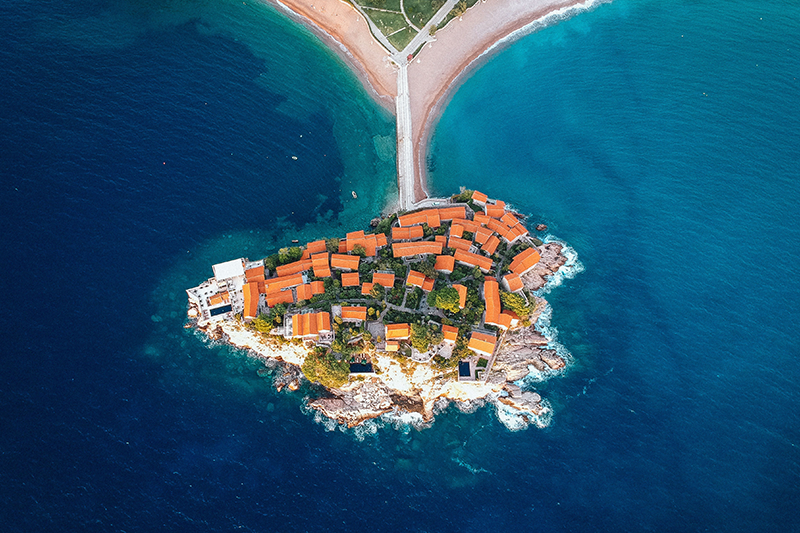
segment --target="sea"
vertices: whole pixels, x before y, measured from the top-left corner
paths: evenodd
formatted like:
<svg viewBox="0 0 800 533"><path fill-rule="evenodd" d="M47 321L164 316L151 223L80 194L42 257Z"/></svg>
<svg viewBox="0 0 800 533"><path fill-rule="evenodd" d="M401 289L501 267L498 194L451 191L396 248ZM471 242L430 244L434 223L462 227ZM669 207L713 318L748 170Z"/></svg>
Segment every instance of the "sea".
<svg viewBox="0 0 800 533"><path fill-rule="evenodd" d="M0 187L2 356L0 360L0 530L5 532L266 531L800 532L800 207L800 3L775 0L621 0L587 5L537 25L483 59L453 96L435 130L428 161L431 192L447 196L466 186L506 200L571 248L576 267L549 289L549 329L571 363L561 375L523 384L547 398L553 414L543 426L513 427L493 405L443 406L431 424L390 417L348 430L325 421L306 407L314 388L276 392L273 370L249 355L185 329L186 289L212 276L211 264L243 256L258 259L290 243L362 229L396 199L394 121L367 93L342 60L313 35L274 8L252 0L38 0L0 4Z"/></svg>

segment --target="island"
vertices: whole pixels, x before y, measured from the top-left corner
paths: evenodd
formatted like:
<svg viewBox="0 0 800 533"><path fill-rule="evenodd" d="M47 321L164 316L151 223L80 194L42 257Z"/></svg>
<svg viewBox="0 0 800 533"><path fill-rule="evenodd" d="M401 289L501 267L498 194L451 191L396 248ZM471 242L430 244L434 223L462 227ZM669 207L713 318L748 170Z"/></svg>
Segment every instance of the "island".
<svg viewBox="0 0 800 533"><path fill-rule="evenodd" d="M369 229L349 232L342 238L327 238L279 249L278 253L253 261L243 257L212 266L214 276L188 291L188 327L197 327L209 336L252 351L255 356L282 364L283 371L275 385L296 390L304 378L319 385L319 396L310 400L309 407L349 428L385 414L413 414L423 421L431 421L441 403L485 400L534 424L551 411L543 397L525 386L524 378L535 373L540 380L563 370L567 364L537 325L549 306L541 294L549 279L567 264L563 242L539 239L526 227L526 218L503 201L466 188L450 198L430 198L432 206L373 218ZM533 231L547 229L538 224Z"/></svg>

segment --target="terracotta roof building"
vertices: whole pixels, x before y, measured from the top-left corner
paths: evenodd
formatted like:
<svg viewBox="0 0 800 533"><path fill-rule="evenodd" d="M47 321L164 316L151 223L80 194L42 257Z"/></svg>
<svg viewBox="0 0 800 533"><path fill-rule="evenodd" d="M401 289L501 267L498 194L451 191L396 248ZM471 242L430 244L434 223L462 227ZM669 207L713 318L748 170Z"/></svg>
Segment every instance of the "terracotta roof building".
<svg viewBox="0 0 800 533"><path fill-rule="evenodd" d="M325 292L324 283L323 281L318 280L316 281L312 281L311 284L312 294L315 295L323 294Z"/></svg>
<svg viewBox="0 0 800 533"><path fill-rule="evenodd" d="M280 276L266 280L264 286L264 292L270 293L292 288L301 285L305 282L304 278L302 274L291 274L293 275Z"/></svg>
<svg viewBox="0 0 800 533"><path fill-rule="evenodd" d="M406 282L407 285L415 286L420 288L424 291L428 292L433 289L434 284L434 280L417 271L411 270L410 269Z"/></svg>
<svg viewBox="0 0 800 533"><path fill-rule="evenodd" d="M402 323L398 324L385 324L385 340L392 340L406 339L410 338L411 332L409 323Z"/></svg>
<svg viewBox="0 0 800 533"><path fill-rule="evenodd" d="M452 273L455 263L455 259L453 256L445 255L437 255L434 267L435 270L441 272Z"/></svg>
<svg viewBox="0 0 800 533"><path fill-rule="evenodd" d="M243 287L244 305L243 316L245 320L253 319L257 316L258 312L259 294L257 282L244 283Z"/></svg>
<svg viewBox="0 0 800 533"><path fill-rule="evenodd" d="M455 261L465 264L472 267L478 266L483 272L487 272L493 267L493 262L490 258L480 255L460 250L456 250L454 255Z"/></svg>
<svg viewBox="0 0 800 533"><path fill-rule="evenodd" d="M291 338L317 337L321 333L327 332L331 331L330 317L330 313L326 312L318 312L316 313L307 313L294 315L291 317L292 323L292 331Z"/></svg>
<svg viewBox="0 0 800 533"><path fill-rule="evenodd" d="M342 273L341 278L343 288L344 287L354 287L360 285L360 279L359 272L345 272L347 273Z"/></svg>
<svg viewBox="0 0 800 533"><path fill-rule="evenodd" d="M330 258L330 266L333 268L349 270L358 270L360 261L360 257L356 255L338 254L332 254Z"/></svg>
<svg viewBox="0 0 800 533"><path fill-rule="evenodd" d="M305 259L286 264L287 265L281 265L276 267L276 272L277 276L285 276L298 273L312 269L312 261L309 259Z"/></svg>
<svg viewBox="0 0 800 533"><path fill-rule="evenodd" d="M445 221L450 221L456 219L464 219L466 216L466 206L462 204L459 204L441 208L438 209L439 215L440 220Z"/></svg>
<svg viewBox="0 0 800 533"><path fill-rule="evenodd" d="M500 244L500 240L493 234L487 241L487 242L482 245L481 250L489 255L493 255L496 251L499 244Z"/></svg>
<svg viewBox="0 0 800 533"><path fill-rule="evenodd" d="M427 254L441 254L443 246L441 242L431 241L424 241L422 242L410 242L406 243L402 242L392 243L393 256L396 258Z"/></svg>
<svg viewBox="0 0 800 533"><path fill-rule="evenodd" d="M462 237L463 235L464 230L464 226L459 224L455 223L451 225L449 235L451 237Z"/></svg>
<svg viewBox="0 0 800 533"><path fill-rule="evenodd" d="M313 296L312 286L309 282L308 284L303 284L296 287L296 301L310 300Z"/></svg>
<svg viewBox="0 0 800 533"><path fill-rule="evenodd" d="M451 224L451 235L453 226L459 226L464 229L461 231L468 231L474 233L481 225L476 221L465 219L454 219Z"/></svg>
<svg viewBox="0 0 800 533"><path fill-rule="evenodd" d="M230 297L228 291L223 291L208 297L208 305L213 306L230 303ZM255 285L257 283L252 283Z"/></svg>
<svg viewBox="0 0 800 533"><path fill-rule="evenodd" d="M487 279L483 285L483 294L485 302L485 314L484 323L496 326L501 326L499 317L501 310L501 303L499 295L499 286L497 281Z"/></svg>
<svg viewBox="0 0 800 533"><path fill-rule="evenodd" d="M463 309L465 307L467 295L467 287L463 285L459 284L453 284L453 288L458 292L459 296L459 307Z"/></svg>
<svg viewBox="0 0 800 533"><path fill-rule="evenodd" d="M477 224L484 226L488 225L488 221L492 219L487 215L486 214L481 212L477 212L474 216L474 222Z"/></svg>
<svg viewBox="0 0 800 533"><path fill-rule="evenodd" d="M422 239L424 235L423 227L419 225L413 225L415 226L397 227L392 228L392 237L393 241Z"/></svg>
<svg viewBox="0 0 800 533"><path fill-rule="evenodd" d="M537 264L540 259L540 255L535 248L529 248L516 255L509 266L509 269L514 273L521 276L533 268Z"/></svg>
<svg viewBox="0 0 800 533"><path fill-rule="evenodd" d="M395 352L399 351L399 342L394 340L389 340L391 341L386 341L385 346L385 351L390 352Z"/></svg>
<svg viewBox="0 0 800 533"><path fill-rule="evenodd" d="M361 291L362 295L369 295L374 287L374 283L369 282L365 282L362 284Z"/></svg>
<svg viewBox="0 0 800 533"><path fill-rule="evenodd" d="M514 273L510 273L503 277L503 284L504 288L510 292L516 292L523 289L523 284L521 280L520 276Z"/></svg>
<svg viewBox="0 0 800 533"><path fill-rule="evenodd" d="M497 339L495 335L493 335L477 332L472 332L468 346L468 348L480 355L485 355L490 358L493 353L496 345Z"/></svg>
<svg viewBox="0 0 800 533"><path fill-rule="evenodd" d="M322 253L318 253L311 256L313 270L316 277L327 277L331 276L330 266L329 261L329 252L324 252Z"/></svg>
<svg viewBox="0 0 800 533"><path fill-rule="evenodd" d="M246 282L250 282L254 281L256 282L265 280L265 269L263 265L249 269L245 271Z"/></svg>
<svg viewBox="0 0 800 533"><path fill-rule="evenodd" d="M374 272L372 277L372 281L374 284L378 284L388 289L393 288L395 281L395 273L378 272Z"/></svg>
<svg viewBox="0 0 800 533"><path fill-rule="evenodd" d="M309 242L306 247L307 252L311 255L318 253L321 253L327 251L326 242L323 240L316 240L318 241Z"/></svg>
<svg viewBox="0 0 800 533"><path fill-rule="evenodd" d="M385 234L381 233L375 234L366 234L362 231L348 233L346 239L340 241L339 253L350 252L358 245L364 247L367 257L373 257L377 255L377 250L387 245L388 242Z"/></svg>
<svg viewBox="0 0 800 533"><path fill-rule="evenodd" d="M458 334L458 328L453 326L443 325L442 330L444 337L444 341L453 344L456 342Z"/></svg>
<svg viewBox="0 0 800 533"><path fill-rule="evenodd" d="M486 203L488 199L487 195L476 190L472 192L472 200L477 203L482 205Z"/></svg>
<svg viewBox="0 0 800 533"><path fill-rule="evenodd" d="M280 291L268 292L266 294L266 298L268 307L273 307L278 304L289 304L294 303L294 296L292 290L278 290Z"/></svg>
<svg viewBox="0 0 800 533"><path fill-rule="evenodd" d="M341 317L343 321L362 321L366 320L367 314L367 308L363 306L342 306L342 313Z"/></svg>
<svg viewBox="0 0 800 533"><path fill-rule="evenodd" d="M441 224L438 209L427 209L421 211L400 216L398 219L400 227L406 226L426 224L432 228L438 228Z"/></svg>
<svg viewBox="0 0 800 533"><path fill-rule="evenodd" d="M452 249L468 251L472 245L472 241L450 235L448 242L448 247Z"/></svg>

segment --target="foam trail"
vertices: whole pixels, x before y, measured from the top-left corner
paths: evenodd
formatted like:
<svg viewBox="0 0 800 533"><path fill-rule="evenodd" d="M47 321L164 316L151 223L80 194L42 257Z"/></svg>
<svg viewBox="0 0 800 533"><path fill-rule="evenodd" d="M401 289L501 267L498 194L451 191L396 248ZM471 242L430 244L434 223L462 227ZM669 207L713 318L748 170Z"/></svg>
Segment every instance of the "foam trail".
<svg viewBox="0 0 800 533"><path fill-rule="evenodd" d="M577 251L565 242L549 234L544 237L543 242L546 243L554 242L558 243L563 247L561 252L566 258L566 263L560 267L558 271L550 277L542 288L534 293L538 296L542 296L551 292L553 288L560 286L565 280L572 279L578 274L586 269L579 259Z"/></svg>

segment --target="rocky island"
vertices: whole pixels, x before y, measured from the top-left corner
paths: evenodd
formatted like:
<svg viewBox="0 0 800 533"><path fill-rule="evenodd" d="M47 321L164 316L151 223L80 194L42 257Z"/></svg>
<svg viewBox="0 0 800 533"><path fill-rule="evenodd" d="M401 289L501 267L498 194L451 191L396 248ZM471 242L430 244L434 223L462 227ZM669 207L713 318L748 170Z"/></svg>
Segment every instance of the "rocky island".
<svg viewBox="0 0 800 533"><path fill-rule="evenodd" d="M536 325L549 306L539 291L567 262L563 242L538 240L526 227L523 216L512 211L503 201L491 199L478 191L464 190L450 198L430 199L428 208L393 214L372 221L372 232L354 231L341 238L329 238L281 249L277 253L256 261L240 258L213 266L214 277L187 291L189 327L196 327L213 337L251 351L259 357L283 363L285 370L275 386L296 389L304 378L323 387L321 396L310 400L309 407L349 427L389 413L396 415L412 413L423 421L430 421L441 403L486 400L505 412L534 424L550 412L546 402L534 391L525 390L524 378L532 374L543 376L559 371L567 364Z"/></svg>

